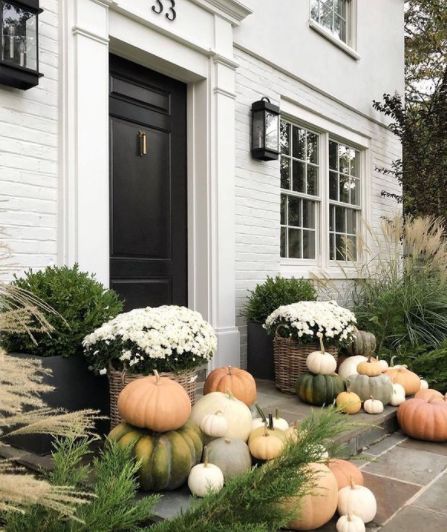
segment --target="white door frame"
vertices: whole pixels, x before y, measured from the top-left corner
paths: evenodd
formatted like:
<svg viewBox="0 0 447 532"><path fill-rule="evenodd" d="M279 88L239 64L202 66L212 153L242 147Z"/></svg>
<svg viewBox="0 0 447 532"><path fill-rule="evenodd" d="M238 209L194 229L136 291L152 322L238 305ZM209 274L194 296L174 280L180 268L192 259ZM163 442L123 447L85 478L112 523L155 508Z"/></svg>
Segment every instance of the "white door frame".
<svg viewBox="0 0 447 532"><path fill-rule="evenodd" d="M95 273L98 279L107 286L109 282L109 77L108 64L110 51L187 83L188 201L189 307L199 311L214 327L218 337L218 350L213 366L227 364L240 365L240 343L235 318L235 72L237 65L233 59L233 26L251 12L236 0L191 0L182 4L184 12L178 15L189 19L194 35L209 36L210 42L194 42L180 33L176 26L163 19L160 23L149 10L142 11L143 2L132 0L63 0L61 49L61 172L59 262L66 264L79 263L82 269ZM202 26L202 32L194 33L195 25Z"/></svg>

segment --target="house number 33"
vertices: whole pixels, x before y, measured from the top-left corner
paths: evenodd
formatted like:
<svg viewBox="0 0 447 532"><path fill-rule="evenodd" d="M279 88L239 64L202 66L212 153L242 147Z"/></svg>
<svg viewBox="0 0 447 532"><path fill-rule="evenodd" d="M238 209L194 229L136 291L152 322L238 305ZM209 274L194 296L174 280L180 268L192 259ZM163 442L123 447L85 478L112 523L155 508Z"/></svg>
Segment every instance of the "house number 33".
<svg viewBox="0 0 447 532"><path fill-rule="evenodd" d="M165 15L168 20L173 21L177 18L176 5L176 0L156 0L152 7L152 11L157 14L162 14L166 9L166 13ZM166 6L167 2L171 5Z"/></svg>

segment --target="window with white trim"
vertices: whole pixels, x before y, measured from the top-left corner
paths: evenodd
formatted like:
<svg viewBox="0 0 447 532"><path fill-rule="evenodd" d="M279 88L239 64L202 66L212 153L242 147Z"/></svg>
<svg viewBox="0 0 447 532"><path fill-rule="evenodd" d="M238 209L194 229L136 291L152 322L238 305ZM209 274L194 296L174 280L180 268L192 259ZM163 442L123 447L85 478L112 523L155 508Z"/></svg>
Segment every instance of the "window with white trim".
<svg viewBox="0 0 447 532"><path fill-rule="evenodd" d="M320 139L318 134L282 119L280 131L281 157L281 254L282 258L307 259L315 259L317 252L317 225L318 211L320 199L319 195L320 163L319 143Z"/></svg>
<svg viewBox="0 0 447 532"><path fill-rule="evenodd" d="M350 34L351 4L351 0L311 0L311 19L330 32L334 36L344 43L349 45L351 38Z"/></svg>
<svg viewBox="0 0 447 532"><path fill-rule="evenodd" d="M282 117L280 131L281 154L280 158L281 184L281 259L295 259L298 264L320 263L323 254L329 262L334 261L353 262L358 259L358 235L360 228L361 206L361 164L362 152L357 148L333 138L325 131L318 132Z"/></svg>

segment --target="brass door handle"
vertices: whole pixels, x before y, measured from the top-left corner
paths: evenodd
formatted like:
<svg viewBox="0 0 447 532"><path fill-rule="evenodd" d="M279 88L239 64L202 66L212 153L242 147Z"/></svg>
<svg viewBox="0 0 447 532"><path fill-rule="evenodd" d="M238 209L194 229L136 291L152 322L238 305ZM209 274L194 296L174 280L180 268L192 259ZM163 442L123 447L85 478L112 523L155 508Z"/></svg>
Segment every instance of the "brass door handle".
<svg viewBox="0 0 447 532"><path fill-rule="evenodd" d="M140 131L138 132L139 152L139 156L142 157L146 155L147 155L147 135L144 131Z"/></svg>

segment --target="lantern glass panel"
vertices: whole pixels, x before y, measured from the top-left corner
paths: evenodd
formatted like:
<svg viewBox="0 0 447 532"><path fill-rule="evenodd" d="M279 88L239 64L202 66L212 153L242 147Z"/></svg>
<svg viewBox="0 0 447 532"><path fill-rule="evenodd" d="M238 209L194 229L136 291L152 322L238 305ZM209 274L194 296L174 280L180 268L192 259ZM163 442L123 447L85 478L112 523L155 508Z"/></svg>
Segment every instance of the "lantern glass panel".
<svg viewBox="0 0 447 532"><path fill-rule="evenodd" d="M264 111L260 110L253 113L253 149L264 149Z"/></svg>
<svg viewBox="0 0 447 532"><path fill-rule="evenodd" d="M0 0L1 42L1 60L6 63L9 63L15 66L32 70L37 70L37 14L11 2Z"/></svg>
<svg viewBox="0 0 447 532"><path fill-rule="evenodd" d="M279 151L279 116L266 110L265 122L266 120L266 148L273 151Z"/></svg>

